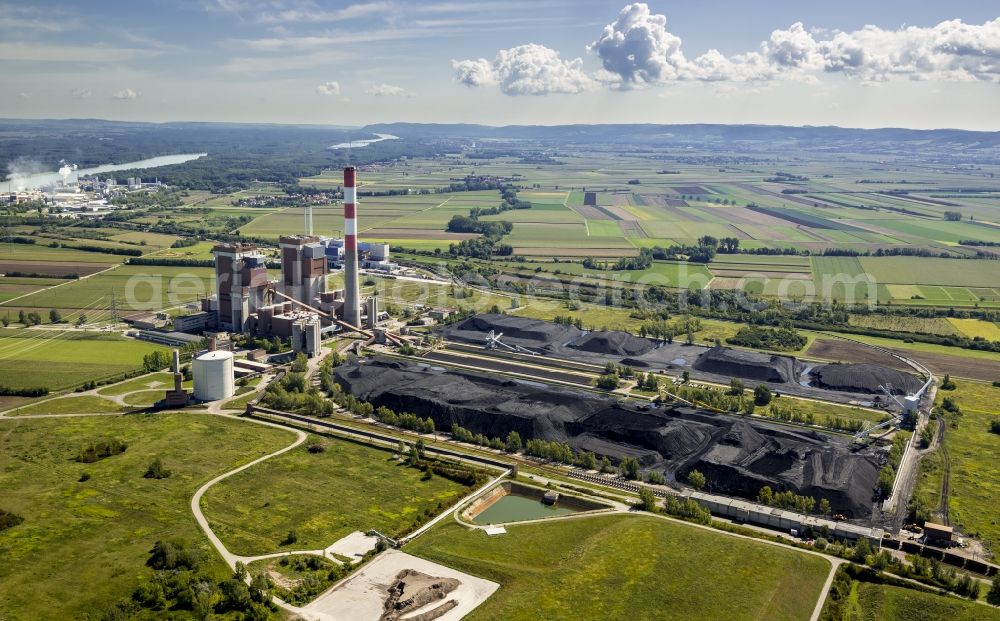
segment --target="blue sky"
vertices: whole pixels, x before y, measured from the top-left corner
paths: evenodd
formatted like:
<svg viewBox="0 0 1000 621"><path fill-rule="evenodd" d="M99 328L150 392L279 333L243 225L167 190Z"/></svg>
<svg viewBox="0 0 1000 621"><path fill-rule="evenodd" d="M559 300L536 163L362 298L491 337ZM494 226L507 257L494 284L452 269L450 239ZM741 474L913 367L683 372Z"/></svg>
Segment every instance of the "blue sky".
<svg viewBox="0 0 1000 621"><path fill-rule="evenodd" d="M0 0L0 75L0 117L92 117L126 120L199 120L357 125L374 122L402 121L554 124L600 122L831 124L857 126L955 127L1000 130L1000 10L983 2L916 3L912 2L646 2L487 0L481 2L429 1L210 0L5 3Z"/></svg>

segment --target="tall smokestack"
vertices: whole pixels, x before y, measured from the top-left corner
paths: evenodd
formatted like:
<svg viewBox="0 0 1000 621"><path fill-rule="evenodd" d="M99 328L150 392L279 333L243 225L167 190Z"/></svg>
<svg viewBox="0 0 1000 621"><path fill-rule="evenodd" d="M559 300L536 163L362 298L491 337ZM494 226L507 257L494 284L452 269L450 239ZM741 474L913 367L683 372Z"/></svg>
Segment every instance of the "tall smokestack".
<svg viewBox="0 0 1000 621"><path fill-rule="evenodd" d="M345 238L344 247L345 293L344 316L344 322L360 328L360 298L358 276L357 225L356 214L357 210L356 171L355 167L345 167L344 172L344 232Z"/></svg>

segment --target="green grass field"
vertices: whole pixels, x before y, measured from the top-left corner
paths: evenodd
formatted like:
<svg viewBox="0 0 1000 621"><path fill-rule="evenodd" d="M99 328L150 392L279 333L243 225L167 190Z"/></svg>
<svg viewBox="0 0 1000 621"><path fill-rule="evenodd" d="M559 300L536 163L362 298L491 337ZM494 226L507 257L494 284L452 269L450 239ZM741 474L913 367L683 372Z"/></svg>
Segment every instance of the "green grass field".
<svg viewBox="0 0 1000 621"><path fill-rule="evenodd" d="M0 507L23 516L23 524L0 532L0 617L12 619L99 619L111 603L130 594L140 581L152 573L145 565L152 544L161 539L184 539L204 552L206 564L221 577L229 573L196 525L188 504L197 487L216 475L290 443L295 436L285 431L214 416L185 413L39 420L17 419L0 421ZM121 438L129 444L126 452L91 464L76 463L72 458L87 445L105 438ZM142 478L148 463L158 455L172 472L169 478L158 480ZM90 481L78 482L83 471L91 473Z"/></svg>
<svg viewBox="0 0 1000 621"><path fill-rule="evenodd" d="M97 392L101 395L113 396L122 395L130 392L159 388L165 389L173 386L173 373L159 372L145 375L99 389Z"/></svg>
<svg viewBox="0 0 1000 621"><path fill-rule="evenodd" d="M1000 286L1000 271L994 261L972 260L961 260L957 265L954 259L898 257L861 257L859 261L863 270L869 274L874 281L881 283L928 285L945 285L955 287L987 287Z"/></svg>
<svg viewBox="0 0 1000 621"><path fill-rule="evenodd" d="M961 416L948 415L945 436L950 465L948 505L951 524L968 535L979 537L987 547L994 551L1000 550L1000 526L996 518L996 499L1000 493L1000 462L995 457L1000 454L1000 435L990 432L990 423L1000 417L997 405L1000 400L1000 389L989 384L956 380L957 389L953 391L938 391L936 403L940 404L945 395L953 397L962 410ZM939 502L943 463L939 457L922 462L915 497L929 509L936 509Z"/></svg>
<svg viewBox="0 0 1000 621"><path fill-rule="evenodd" d="M110 271L58 287L43 290L16 301L16 308L41 308L46 322L48 308L64 309L64 319L73 321L83 312L89 322L110 318L110 306L113 293L117 297L119 309L124 312L158 310L179 305L212 294L214 287L213 268L124 265Z"/></svg>
<svg viewBox="0 0 1000 621"><path fill-rule="evenodd" d="M89 413L118 412L122 410L121 406L111 400L91 395L72 396L52 399L41 402L23 406L6 414L8 416L13 416L47 414L70 414Z"/></svg>
<svg viewBox="0 0 1000 621"><path fill-rule="evenodd" d="M0 244L0 261L44 261L59 262L102 263L113 264L122 262L124 257L117 255L105 254L101 252L91 252L59 247L52 248L44 239L35 244ZM96 245L86 241L80 241L79 244Z"/></svg>
<svg viewBox="0 0 1000 621"><path fill-rule="evenodd" d="M1000 621L1000 609L990 606L980 605L967 600L900 587L867 583L858 583L852 597L851 619L862 621L916 621L920 620L977 621Z"/></svg>
<svg viewBox="0 0 1000 621"><path fill-rule="evenodd" d="M75 386L89 380L98 380L114 376L141 367L144 354L168 348L107 333L43 330L6 329L0 332L0 383L15 388L44 387L54 390Z"/></svg>
<svg viewBox="0 0 1000 621"><path fill-rule="evenodd" d="M652 517L616 515L507 527L507 535L492 537L449 521L437 526L404 548L408 552L499 583L501 588L467 618L471 621L500 620L619 619L656 620L809 619L831 565L826 560L796 551L743 540Z"/></svg>
<svg viewBox="0 0 1000 621"><path fill-rule="evenodd" d="M264 554L282 549L279 544L292 529L299 535L293 549L323 549L352 531L376 529L390 536L402 535L426 519L425 510L435 513L456 501L467 491L466 487L437 476L424 481L423 473L396 460L390 451L340 439L314 437L307 443L318 442L327 447L323 453L309 453L306 445L249 469L219 483L206 493L202 501L204 512L214 530L231 551L240 554Z"/></svg>

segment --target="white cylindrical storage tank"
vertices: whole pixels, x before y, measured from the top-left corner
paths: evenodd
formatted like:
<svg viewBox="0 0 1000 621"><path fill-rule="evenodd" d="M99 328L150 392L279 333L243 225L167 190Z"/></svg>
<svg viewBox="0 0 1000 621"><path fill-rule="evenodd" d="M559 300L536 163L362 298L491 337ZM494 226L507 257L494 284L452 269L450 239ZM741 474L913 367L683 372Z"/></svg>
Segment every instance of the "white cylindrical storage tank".
<svg viewBox="0 0 1000 621"><path fill-rule="evenodd" d="M193 360L192 367L195 399L202 401L215 401L232 397L235 391L234 384L234 358L232 353L227 351L210 351L197 357Z"/></svg>

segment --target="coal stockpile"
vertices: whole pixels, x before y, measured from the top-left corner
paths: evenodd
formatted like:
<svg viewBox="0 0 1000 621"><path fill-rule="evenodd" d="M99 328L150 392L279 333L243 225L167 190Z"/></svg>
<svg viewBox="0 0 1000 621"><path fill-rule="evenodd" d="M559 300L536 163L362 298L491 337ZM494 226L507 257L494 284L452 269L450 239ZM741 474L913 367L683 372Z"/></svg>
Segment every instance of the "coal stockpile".
<svg viewBox="0 0 1000 621"><path fill-rule="evenodd" d="M762 485L829 500L836 511L856 517L869 514L881 456L873 448L853 453L846 439L687 408L643 408L605 396L580 390L490 376L485 374L432 367L426 364L378 358L352 361L334 369L335 380L348 392L375 405L433 418L438 429L449 429L454 422L471 431L501 438L515 430L523 437L565 442L578 451L591 451L616 461L626 456L637 458L644 468L661 470L670 475L683 475L695 468L707 475L710 491L754 499Z"/></svg>
<svg viewBox="0 0 1000 621"><path fill-rule="evenodd" d="M814 386L828 389L875 394L882 393L880 386L892 386L892 393L898 395L912 394L921 388L923 382L910 374L880 365L872 364L829 364L814 368L810 374Z"/></svg>
<svg viewBox="0 0 1000 621"><path fill-rule="evenodd" d="M575 327L549 322L499 314L479 314L444 328L440 331L450 340L481 344L485 342L485 336L490 330L503 334L503 340L526 347L543 348L555 343L565 343L578 338L585 333Z"/></svg>
<svg viewBox="0 0 1000 621"><path fill-rule="evenodd" d="M878 462L874 455L853 454L845 444L831 442L831 438L813 431L757 425L745 420L737 420L715 438L714 444L689 464L687 470L697 470L705 475L712 491L753 499L765 484L776 490L792 490L796 494L829 500L833 509L851 517L863 517L871 512L873 490L878 480Z"/></svg>
<svg viewBox="0 0 1000 621"><path fill-rule="evenodd" d="M791 357L728 348L717 345L699 356L693 366L697 370L718 375L725 375L775 383L787 383L795 378L795 359Z"/></svg>
<svg viewBox="0 0 1000 621"><path fill-rule="evenodd" d="M644 355L657 347L653 341L622 331L597 331L585 332L573 326L526 318L499 314L480 314L439 330L448 340L482 344L490 331L501 334L503 341L532 349L541 353L556 353L571 354L576 351L617 358Z"/></svg>
<svg viewBox="0 0 1000 621"><path fill-rule="evenodd" d="M639 337L623 331L595 331L582 336L566 344L569 348L594 353L621 356L640 356L654 349L654 343L648 339Z"/></svg>

